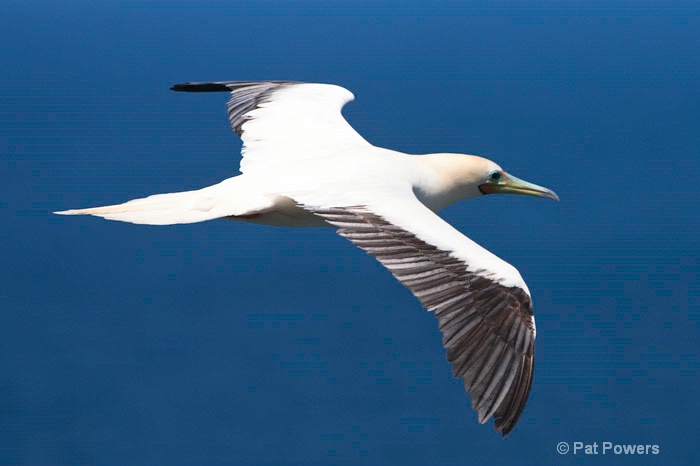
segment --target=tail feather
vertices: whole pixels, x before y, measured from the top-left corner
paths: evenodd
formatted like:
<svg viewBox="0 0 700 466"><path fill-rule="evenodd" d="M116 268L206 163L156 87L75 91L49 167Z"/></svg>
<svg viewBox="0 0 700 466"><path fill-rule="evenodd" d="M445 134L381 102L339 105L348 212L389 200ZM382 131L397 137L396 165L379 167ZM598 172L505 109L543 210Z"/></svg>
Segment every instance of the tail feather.
<svg viewBox="0 0 700 466"><path fill-rule="evenodd" d="M263 196L257 196L251 199L250 195L236 188L235 177L218 184L198 190L154 195L144 198L132 200L121 204L82 209L75 209L53 212L60 215L92 215L101 217L106 219L140 224L159 225L194 223L229 216L247 215L260 212L271 207L271 201Z"/></svg>

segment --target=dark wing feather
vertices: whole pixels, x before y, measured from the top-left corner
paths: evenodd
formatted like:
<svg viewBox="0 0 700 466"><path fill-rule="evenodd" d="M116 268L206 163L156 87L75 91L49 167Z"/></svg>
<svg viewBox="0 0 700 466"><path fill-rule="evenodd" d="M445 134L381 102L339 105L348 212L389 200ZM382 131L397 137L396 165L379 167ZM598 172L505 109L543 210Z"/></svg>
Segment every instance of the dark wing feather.
<svg viewBox="0 0 700 466"><path fill-rule="evenodd" d="M495 427L504 437L510 433L520 418L530 393L533 378L535 333L531 298L526 291L518 287L507 287L467 269L467 264L362 207L315 209L305 207L339 228L337 232L378 259L403 284L412 291L424 306L435 313L447 353L447 360L453 364L453 374L462 379L471 399L473 409L477 411L479 422L484 423L493 416L495 420Z"/></svg>
<svg viewBox="0 0 700 466"><path fill-rule="evenodd" d="M233 130L240 136L242 135L242 126L247 120L247 114L258 107L262 103L267 102L274 91L282 87L299 83L292 81L265 81L261 82L241 81L226 81L224 82L190 83L177 84L172 86L171 90L175 91L194 92L228 92L232 93L227 103L227 108L230 124Z"/></svg>

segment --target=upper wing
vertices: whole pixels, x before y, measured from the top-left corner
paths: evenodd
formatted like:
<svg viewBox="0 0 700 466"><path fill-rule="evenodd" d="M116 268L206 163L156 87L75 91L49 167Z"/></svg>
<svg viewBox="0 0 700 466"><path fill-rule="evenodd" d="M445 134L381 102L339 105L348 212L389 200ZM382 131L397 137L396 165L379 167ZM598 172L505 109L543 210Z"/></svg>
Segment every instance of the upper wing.
<svg viewBox="0 0 700 466"><path fill-rule="evenodd" d="M268 81L260 82L231 81L225 82L176 84L170 88L176 91L201 92L226 91L232 93L227 105L231 127L242 139L244 145L242 151L241 172L248 173L274 166L279 168L280 164L295 163L329 155L325 148L352 145L370 145L348 123L341 114L342 106L355 98L351 92L337 85L302 83L287 81Z"/></svg>
<svg viewBox="0 0 700 466"><path fill-rule="evenodd" d="M454 376L462 378L480 423L485 423L491 416L495 416L495 428L505 436L510 433L524 410L533 380L535 327L530 295L516 270L467 238L415 200L403 203L403 210L386 210L380 215L365 207L354 207L309 209L337 227L339 233L376 258L431 311L437 316L448 361L452 363Z"/></svg>

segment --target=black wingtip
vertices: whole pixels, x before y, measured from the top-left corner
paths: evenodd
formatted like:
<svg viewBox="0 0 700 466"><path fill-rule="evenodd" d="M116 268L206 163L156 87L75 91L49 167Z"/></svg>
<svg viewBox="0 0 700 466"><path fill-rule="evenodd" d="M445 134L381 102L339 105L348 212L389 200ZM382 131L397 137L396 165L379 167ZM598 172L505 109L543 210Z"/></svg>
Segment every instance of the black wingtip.
<svg viewBox="0 0 700 466"><path fill-rule="evenodd" d="M222 83L202 83L188 82L186 83L176 84L170 87L171 91L184 92L231 92L231 90L226 84Z"/></svg>

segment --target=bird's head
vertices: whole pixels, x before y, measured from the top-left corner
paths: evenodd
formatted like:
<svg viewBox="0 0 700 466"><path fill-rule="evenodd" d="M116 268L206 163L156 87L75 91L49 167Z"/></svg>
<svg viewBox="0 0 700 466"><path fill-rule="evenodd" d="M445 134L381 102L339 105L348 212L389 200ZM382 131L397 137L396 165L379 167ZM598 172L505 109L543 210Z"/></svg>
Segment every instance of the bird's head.
<svg viewBox="0 0 700 466"><path fill-rule="evenodd" d="M418 159L429 169L422 172L432 175L422 178L417 191L422 201L436 211L463 199L498 193L527 195L548 198L558 200L558 196L551 190L525 181L506 173L499 165L492 161L482 157L464 154L444 153L421 155Z"/></svg>
<svg viewBox="0 0 700 466"><path fill-rule="evenodd" d="M535 196L559 200L557 194L550 189L525 181L507 173L498 165L486 159L481 159L478 170L481 176L481 181L477 184L479 191L483 194L515 194Z"/></svg>

